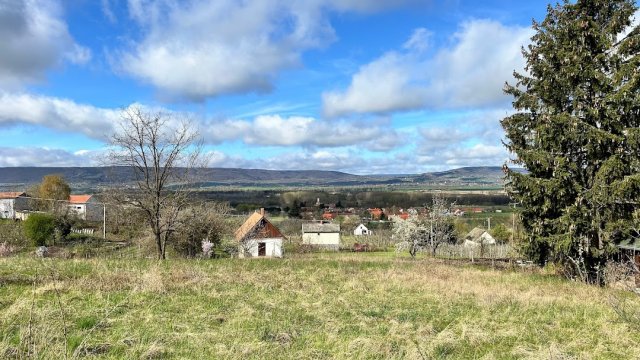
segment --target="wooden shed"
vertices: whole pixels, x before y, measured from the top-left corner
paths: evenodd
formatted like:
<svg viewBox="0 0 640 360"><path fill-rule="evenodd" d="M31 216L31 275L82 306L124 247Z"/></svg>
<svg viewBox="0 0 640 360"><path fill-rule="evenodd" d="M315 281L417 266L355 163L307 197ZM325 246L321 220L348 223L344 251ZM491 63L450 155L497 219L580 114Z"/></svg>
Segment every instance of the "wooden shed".
<svg viewBox="0 0 640 360"><path fill-rule="evenodd" d="M239 257L283 257L283 240L286 239L279 229L270 222L265 216L264 208L259 211L253 214L243 223L241 227L236 230L235 237L238 242L239 248Z"/></svg>

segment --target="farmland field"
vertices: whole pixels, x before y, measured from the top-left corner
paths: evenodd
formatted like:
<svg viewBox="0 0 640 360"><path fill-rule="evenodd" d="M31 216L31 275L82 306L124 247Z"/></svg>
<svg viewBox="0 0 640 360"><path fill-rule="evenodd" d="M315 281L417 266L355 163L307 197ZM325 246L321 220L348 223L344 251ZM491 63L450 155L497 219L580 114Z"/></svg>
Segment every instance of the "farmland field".
<svg viewBox="0 0 640 360"><path fill-rule="evenodd" d="M577 284L538 270L503 270L448 264L441 260L428 258L415 260L392 253L350 254L300 254L281 260L168 260L163 263L151 260L121 258L77 260L51 259L38 260L26 255L0 259L0 358L61 358L66 357L129 358L380 358L406 358L565 359L640 358L640 334L633 324L621 320L609 304L611 297L627 299L634 306L640 306L638 299L613 289Z"/></svg>

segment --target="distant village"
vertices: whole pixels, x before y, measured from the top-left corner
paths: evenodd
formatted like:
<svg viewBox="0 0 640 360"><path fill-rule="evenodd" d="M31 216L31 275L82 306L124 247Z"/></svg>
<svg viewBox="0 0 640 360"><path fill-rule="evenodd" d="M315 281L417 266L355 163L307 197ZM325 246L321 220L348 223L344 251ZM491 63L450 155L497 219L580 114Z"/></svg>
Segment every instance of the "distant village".
<svg viewBox="0 0 640 360"><path fill-rule="evenodd" d="M324 251L337 251L345 247L341 236L346 233L361 240L357 240L352 246L352 251L366 251L370 249L365 237L374 235L376 229L389 230L394 223L406 221L412 218L423 218L429 216L429 207L412 207L405 209L397 207L383 208L343 208L340 203L334 204L323 204L319 197L313 206L302 206L295 210L302 222L300 228L302 244ZM23 192L0 192L0 218L21 221L27 220L31 214L49 212L43 209L42 203L51 202L57 204L58 209L63 208L65 212L89 225L87 229L73 229L73 231L93 234L95 227L106 226L107 208L114 204L105 204L99 201L96 196L88 194L70 195L67 200L54 200L34 198ZM234 216L245 216L247 220L233 233L239 247L238 257L282 257L284 253L283 244L287 238L269 218L269 214L262 208L251 214ZM476 227L463 238L457 240L458 244L468 247L496 244L496 240L484 228ZM461 217L468 213L482 213L485 209L478 207L454 207L441 214L446 217ZM342 224L349 224L350 228L345 230Z"/></svg>

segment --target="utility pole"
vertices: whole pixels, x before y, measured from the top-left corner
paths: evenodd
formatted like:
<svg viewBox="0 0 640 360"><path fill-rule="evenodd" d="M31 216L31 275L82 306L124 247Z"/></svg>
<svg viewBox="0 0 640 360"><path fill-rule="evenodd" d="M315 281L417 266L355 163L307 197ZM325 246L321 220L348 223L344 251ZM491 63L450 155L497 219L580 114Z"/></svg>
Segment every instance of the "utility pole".
<svg viewBox="0 0 640 360"><path fill-rule="evenodd" d="M488 224L488 229L490 232L491 228L491 217L489 217L487 218Z"/></svg>
<svg viewBox="0 0 640 360"><path fill-rule="evenodd" d="M103 239L106 239L106 205L107 204L103 203Z"/></svg>

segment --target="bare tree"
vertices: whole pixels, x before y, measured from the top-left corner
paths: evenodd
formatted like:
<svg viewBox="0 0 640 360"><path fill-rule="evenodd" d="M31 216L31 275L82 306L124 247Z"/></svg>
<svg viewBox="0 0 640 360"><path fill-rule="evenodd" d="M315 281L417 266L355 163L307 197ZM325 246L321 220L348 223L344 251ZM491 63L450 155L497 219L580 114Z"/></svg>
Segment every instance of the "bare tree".
<svg viewBox="0 0 640 360"><path fill-rule="evenodd" d="M112 147L108 158L111 165L124 166L132 171L134 178L134 190L120 192L119 201L124 205L130 205L142 210L151 229L157 250L158 259L166 259L166 245L174 231L180 212L187 206L190 186L193 180L194 170L203 164L202 153L197 131L193 128L190 122L184 119L178 119L173 114L147 112L139 107L123 109L120 127L112 137Z"/></svg>
<svg viewBox="0 0 640 360"><path fill-rule="evenodd" d="M411 256L415 257L419 251L430 250L435 257L437 249L441 244L454 241L454 224L450 212L451 204L448 203L441 194L435 194L428 215L423 217L416 215L410 216L407 220L395 219L393 230L393 235L395 240L399 241L397 248L399 250L408 250Z"/></svg>

